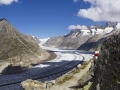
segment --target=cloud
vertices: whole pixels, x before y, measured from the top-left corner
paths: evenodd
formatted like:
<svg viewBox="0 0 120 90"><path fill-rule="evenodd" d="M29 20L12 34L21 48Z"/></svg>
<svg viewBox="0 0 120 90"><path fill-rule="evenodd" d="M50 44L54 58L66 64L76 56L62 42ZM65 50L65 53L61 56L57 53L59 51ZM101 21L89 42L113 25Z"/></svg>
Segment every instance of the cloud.
<svg viewBox="0 0 120 90"><path fill-rule="evenodd" d="M83 26L79 25L74 26L76 25L71 25L67 28L71 30L80 29L88 29L87 26L83 25L81 25Z"/></svg>
<svg viewBox="0 0 120 90"><path fill-rule="evenodd" d="M5 5L9 5L14 2L18 2L18 0L0 0L0 5L5 4Z"/></svg>
<svg viewBox="0 0 120 90"><path fill-rule="evenodd" d="M120 16L120 8L119 3L120 5L120 0L84 0L84 2L88 2L92 5L87 9L80 9L78 13L78 16L81 17L87 18L92 20L96 22L97 21L107 21L120 22L120 18L119 20Z"/></svg>
<svg viewBox="0 0 120 90"><path fill-rule="evenodd" d="M74 2L78 2L80 0L73 0Z"/></svg>

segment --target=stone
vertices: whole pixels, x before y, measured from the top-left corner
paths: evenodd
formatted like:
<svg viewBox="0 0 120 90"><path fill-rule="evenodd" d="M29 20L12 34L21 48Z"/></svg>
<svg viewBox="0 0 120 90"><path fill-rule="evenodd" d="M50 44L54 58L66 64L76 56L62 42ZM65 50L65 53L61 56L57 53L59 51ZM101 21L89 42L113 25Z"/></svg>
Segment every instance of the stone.
<svg viewBox="0 0 120 90"><path fill-rule="evenodd" d="M0 62L0 72L1 74L3 70L11 64L7 62Z"/></svg>
<svg viewBox="0 0 120 90"><path fill-rule="evenodd" d="M100 85L98 84L97 83L96 90L100 90Z"/></svg>
<svg viewBox="0 0 120 90"><path fill-rule="evenodd" d="M78 68L81 67L81 64L78 64L77 66Z"/></svg>
<svg viewBox="0 0 120 90"><path fill-rule="evenodd" d="M44 83L43 85L43 83L36 80L33 80L29 79L27 80L26 80L22 82L21 81L21 86L26 90L46 90L45 85Z"/></svg>
<svg viewBox="0 0 120 90"><path fill-rule="evenodd" d="M49 81L47 82L46 83L46 87L47 89L51 88L54 84L53 82Z"/></svg>

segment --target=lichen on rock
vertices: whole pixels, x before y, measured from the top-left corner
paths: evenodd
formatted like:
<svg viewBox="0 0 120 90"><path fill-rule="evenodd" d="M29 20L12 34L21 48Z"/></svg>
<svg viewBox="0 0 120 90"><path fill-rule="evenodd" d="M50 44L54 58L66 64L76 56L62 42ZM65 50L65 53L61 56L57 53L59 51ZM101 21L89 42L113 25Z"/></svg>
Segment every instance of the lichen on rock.
<svg viewBox="0 0 120 90"><path fill-rule="evenodd" d="M94 72L93 81L93 86L95 87L90 90L120 90L120 83L117 82L120 82L120 34L115 34L113 35L106 40L98 47L100 51L99 58L96 60L94 60L94 67L93 74Z"/></svg>

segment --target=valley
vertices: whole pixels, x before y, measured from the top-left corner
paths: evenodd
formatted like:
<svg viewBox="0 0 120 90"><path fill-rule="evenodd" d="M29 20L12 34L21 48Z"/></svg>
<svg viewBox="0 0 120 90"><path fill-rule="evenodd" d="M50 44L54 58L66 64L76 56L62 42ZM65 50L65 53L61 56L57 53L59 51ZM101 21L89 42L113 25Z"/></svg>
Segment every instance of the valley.
<svg viewBox="0 0 120 90"><path fill-rule="evenodd" d="M45 39L40 39L34 36L29 35L25 35L16 30L6 19L1 19L0 22L0 41L1 39L0 46L0 72L0 90L23 90L22 85L21 87L21 82L25 81L29 79L36 80L41 82L44 83L48 81L52 81L57 79L60 77L65 75L66 73L79 66L84 62L89 61L94 55L94 51L96 50L100 51L100 54L98 58L99 61L101 55L101 50L102 52L104 44L105 42L108 48L109 44L109 40L113 41L113 44L110 43L110 45L114 45L114 43L119 45L119 36L117 36L120 32L120 25L119 23L115 23L109 22L104 26L98 26L90 28L90 30L73 30L69 33L63 36L53 37ZM91 65L92 67L88 66L87 71L90 67L91 70L88 72L92 73L89 75L92 76L93 82L94 83L96 84L96 79L94 78L99 67L96 67L97 64L94 62L99 62L96 60L94 60ZM85 83L84 80L86 80L85 76L81 82L81 83ZM110 53L111 51L111 47L109 47L108 49ZM97 85L99 85L99 81L97 81ZM96 88L96 85L94 85L93 84L94 88ZM100 65L101 68L103 66L101 65ZM100 60L104 60L103 58ZM107 64L107 62L104 63ZM92 30L91 32L89 31ZM2 37L5 36L4 38ZM103 56L105 55L104 53ZM13 69L10 68L12 67ZM83 75L82 73L81 76Z"/></svg>
<svg viewBox="0 0 120 90"><path fill-rule="evenodd" d="M40 41L38 40L40 39L30 35L25 35L16 30L7 20L3 18L3 19L0 20L0 41L1 39L0 46L0 68L0 90L23 90L20 84L23 81L27 79L31 79L36 80L43 82L47 81L54 80L74 68L79 64L81 64L85 61L90 60L88 59L92 58L93 53L87 51L79 50L66 50L50 47L44 46L43 44L49 39L41 39ZM50 54L49 52L55 53L56 54L56 58L49 60ZM46 62L42 62L45 60L47 60ZM4 38L2 37L5 36Z"/></svg>
<svg viewBox="0 0 120 90"><path fill-rule="evenodd" d="M30 79L37 80L43 82L47 81L54 80L60 76L64 74L83 62L89 60L91 58L92 58L93 53L85 52L87 51L73 50L65 50L53 49L54 48L50 49L52 50L48 49L50 51L56 52L54 53L58 56L54 59L35 66L31 68L26 70L23 72L17 74L5 75L0 75L0 90L24 90L21 87L20 82L25 81L23 80ZM46 49L51 47L44 47L44 46L41 48Z"/></svg>
<svg viewBox="0 0 120 90"><path fill-rule="evenodd" d="M0 62L0 90L120 90L120 18L120 10L119 3L120 5L120 0L51 0L0 0Z"/></svg>

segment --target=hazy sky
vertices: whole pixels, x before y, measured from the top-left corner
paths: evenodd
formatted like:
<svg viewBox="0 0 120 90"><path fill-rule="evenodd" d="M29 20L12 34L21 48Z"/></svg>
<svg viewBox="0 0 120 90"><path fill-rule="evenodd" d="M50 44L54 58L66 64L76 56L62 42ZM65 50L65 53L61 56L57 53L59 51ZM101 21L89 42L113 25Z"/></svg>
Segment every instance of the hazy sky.
<svg viewBox="0 0 120 90"><path fill-rule="evenodd" d="M86 25L90 25L101 24L106 23L103 21L115 21L119 22L120 20L120 19L118 19L120 16L120 11L119 3L120 5L120 0L0 0L0 18L5 18L18 30L22 33L25 34L31 34L40 38L45 38L50 37L63 35L68 33L71 31L68 29L79 28L85 28Z"/></svg>

